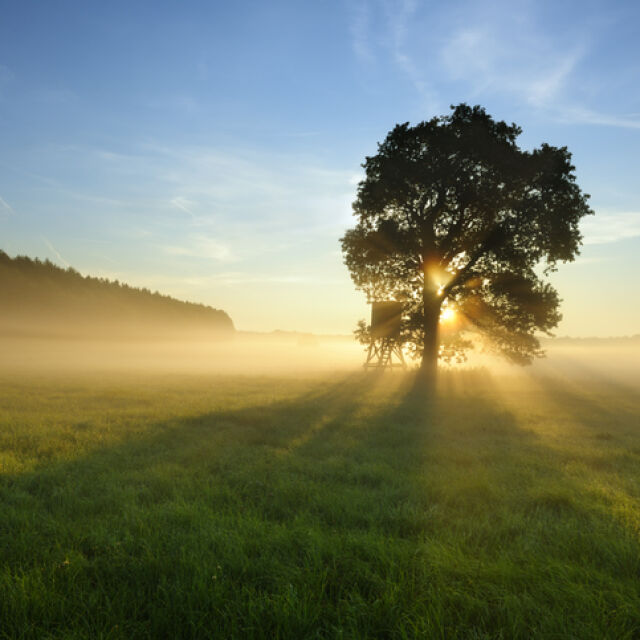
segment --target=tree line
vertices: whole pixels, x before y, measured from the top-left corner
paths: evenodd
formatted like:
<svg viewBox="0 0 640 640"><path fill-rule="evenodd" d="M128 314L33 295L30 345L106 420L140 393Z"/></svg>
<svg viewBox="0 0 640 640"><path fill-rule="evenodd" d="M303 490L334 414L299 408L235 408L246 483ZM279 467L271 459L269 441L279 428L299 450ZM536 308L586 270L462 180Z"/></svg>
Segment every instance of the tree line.
<svg viewBox="0 0 640 640"><path fill-rule="evenodd" d="M71 267L64 269L47 260L32 259L25 256L11 257L0 249L0 332L18 334L109 336L135 335L146 336L169 332L182 334L190 332L220 334L234 332L232 320L226 312L201 304L181 301L166 295L103 278L84 276Z"/></svg>

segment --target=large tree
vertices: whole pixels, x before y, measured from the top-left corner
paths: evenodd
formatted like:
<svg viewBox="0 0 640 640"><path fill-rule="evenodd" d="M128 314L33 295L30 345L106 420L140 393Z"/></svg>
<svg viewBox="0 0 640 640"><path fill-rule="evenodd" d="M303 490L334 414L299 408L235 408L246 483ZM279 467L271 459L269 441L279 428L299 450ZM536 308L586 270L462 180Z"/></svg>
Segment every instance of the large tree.
<svg viewBox="0 0 640 640"><path fill-rule="evenodd" d="M545 145L528 152L515 143L522 130L517 125L494 120L482 107L463 104L451 108L453 113L414 125L397 125L378 146L378 153L364 160L365 177L359 184L353 208L358 223L341 238L344 258L356 286L365 292L369 301L393 299L404 302L403 337L421 360L421 373L432 382L435 378L438 358L459 356L471 343L464 335L472 330L484 334L498 351L515 362L527 363L543 353L535 333L550 333L560 320L558 293L543 277L555 270L557 263L574 260L582 240L578 227L579 219L592 212L587 203L589 197L577 186L568 148ZM440 321L443 308L454 309L459 317L457 339L441 340Z"/></svg>

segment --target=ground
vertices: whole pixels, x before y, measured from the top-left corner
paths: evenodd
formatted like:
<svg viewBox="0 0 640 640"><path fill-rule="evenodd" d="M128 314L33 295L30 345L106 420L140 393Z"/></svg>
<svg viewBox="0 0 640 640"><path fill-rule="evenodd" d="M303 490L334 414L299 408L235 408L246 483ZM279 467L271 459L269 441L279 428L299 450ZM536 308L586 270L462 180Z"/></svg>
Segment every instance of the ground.
<svg viewBox="0 0 640 640"><path fill-rule="evenodd" d="M413 390L413 374L366 375L356 371L295 375L67 373L2 372L0 385L0 638L573 638L640 638L640 397L636 380L616 381L588 370L579 375L551 370L516 377L477 368L443 373L436 400Z"/></svg>

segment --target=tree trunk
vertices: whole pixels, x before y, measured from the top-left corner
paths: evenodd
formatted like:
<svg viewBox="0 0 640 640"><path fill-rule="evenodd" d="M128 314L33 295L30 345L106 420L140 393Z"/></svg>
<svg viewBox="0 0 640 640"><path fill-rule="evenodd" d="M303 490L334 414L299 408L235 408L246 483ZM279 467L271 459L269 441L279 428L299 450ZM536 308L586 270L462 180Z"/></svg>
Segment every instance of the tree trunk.
<svg viewBox="0 0 640 640"><path fill-rule="evenodd" d="M438 295L429 295L425 292L423 324L424 336L424 341L421 365L419 374L421 387L428 392L435 390L437 378L437 367L439 351L439 326L441 301Z"/></svg>

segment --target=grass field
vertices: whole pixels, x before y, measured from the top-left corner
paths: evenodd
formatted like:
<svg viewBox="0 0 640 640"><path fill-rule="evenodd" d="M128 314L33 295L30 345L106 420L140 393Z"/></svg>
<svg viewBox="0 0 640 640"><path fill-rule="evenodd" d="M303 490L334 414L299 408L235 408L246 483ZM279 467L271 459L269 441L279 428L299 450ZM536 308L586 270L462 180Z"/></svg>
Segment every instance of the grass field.
<svg viewBox="0 0 640 640"><path fill-rule="evenodd" d="M412 393L412 375L365 376L359 372L294 376L79 374L0 374L0 638L579 638L640 638L640 394L637 386L594 375L569 377L551 372L516 378L472 370L443 374L436 402Z"/></svg>

